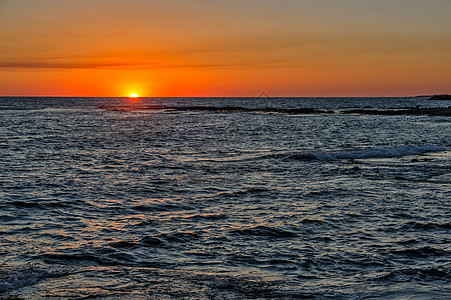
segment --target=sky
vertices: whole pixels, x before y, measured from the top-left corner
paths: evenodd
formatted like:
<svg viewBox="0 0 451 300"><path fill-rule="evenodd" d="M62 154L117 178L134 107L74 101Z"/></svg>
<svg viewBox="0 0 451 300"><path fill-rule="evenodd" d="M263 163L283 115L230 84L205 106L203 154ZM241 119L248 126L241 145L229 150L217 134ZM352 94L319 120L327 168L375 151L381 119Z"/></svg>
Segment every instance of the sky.
<svg viewBox="0 0 451 300"><path fill-rule="evenodd" d="M0 0L0 96L127 96L131 93L149 97L257 96L263 91L272 96L410 96L451 92L451 0L230 0L226 1L198 0Z"/></svg>

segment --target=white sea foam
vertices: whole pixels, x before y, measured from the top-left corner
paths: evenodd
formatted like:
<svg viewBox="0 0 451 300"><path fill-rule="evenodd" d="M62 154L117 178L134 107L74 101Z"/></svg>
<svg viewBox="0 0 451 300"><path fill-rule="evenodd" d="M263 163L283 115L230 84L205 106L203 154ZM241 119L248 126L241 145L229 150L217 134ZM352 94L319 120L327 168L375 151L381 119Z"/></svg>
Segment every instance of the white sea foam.
<svg viewBox="0 0 451 300"><path fill-rule="evenodd" d="M391 148L372 148L355 151L343 152L334 152L326 153L322 152L314 153L308 153L296 154L292 156L292 158L302 160L313 160L328 161L344 159L356 159L379 158L391 158L407 156L412 155L418 155L423 154L429 152L434 152L445 151L445 148L433 145L425 145L421 146L415 145L407 145L399 147Z"/></svg>

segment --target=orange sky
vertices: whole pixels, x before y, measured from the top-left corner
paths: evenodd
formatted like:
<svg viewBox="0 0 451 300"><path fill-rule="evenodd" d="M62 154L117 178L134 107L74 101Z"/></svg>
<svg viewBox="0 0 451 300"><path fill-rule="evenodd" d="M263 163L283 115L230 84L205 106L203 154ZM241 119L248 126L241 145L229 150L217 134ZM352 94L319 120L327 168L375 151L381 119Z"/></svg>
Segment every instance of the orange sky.
<svg viewBox="0 0 451 300"><path fill-rule="evenodd" d="M256 96L263 90L272 96L405 96L436 93L451 93L451 1L447 0L340 0L234 0L224 1L90 0L65 1L57 0L0 0L0 96L126 96L133 92L143 96Z"/></svg>

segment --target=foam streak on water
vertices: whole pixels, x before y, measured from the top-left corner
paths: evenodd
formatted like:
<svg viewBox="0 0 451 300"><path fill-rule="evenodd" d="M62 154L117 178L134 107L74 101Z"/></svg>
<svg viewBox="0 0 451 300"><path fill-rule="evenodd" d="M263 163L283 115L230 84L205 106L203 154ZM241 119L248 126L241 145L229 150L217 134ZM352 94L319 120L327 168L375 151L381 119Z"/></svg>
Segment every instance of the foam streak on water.
<svg viewBox="0 0 451 300"><path fill-rule="evenodd" d="M199 298L204 299L287 298L451 298L451 292L451 151L451 118L444 116L413 116L268 113L226 110L187 111L161 108L185 106L307 108L322 110L371 107L382 109L415 106L446 107L450 103L429 101L422 98L309 98L271 99L184 98L143 99L137 107L120 98L0 98L0 297L16 296L35 299L95 297L109 299Z"/></svg>

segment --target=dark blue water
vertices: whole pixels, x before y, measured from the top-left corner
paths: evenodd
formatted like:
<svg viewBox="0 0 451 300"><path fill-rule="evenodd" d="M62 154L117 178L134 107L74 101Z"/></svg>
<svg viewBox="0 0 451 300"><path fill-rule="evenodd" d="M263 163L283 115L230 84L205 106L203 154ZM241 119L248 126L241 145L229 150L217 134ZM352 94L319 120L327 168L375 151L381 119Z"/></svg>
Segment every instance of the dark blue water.
<svg viewBox="0 0 451 300"><path fill-rule="evenodd" d="M125 98L0 98L0 297L17 296L24 299L79 299L89 297L99 299L256 299L294 298L391 299L451 299L451 117L435 116L400 116L340 114L341 110L352 108L392 109L411 107L448 107L451 101L429 101L423 98L146 98L132 102ZM176 109L193 106L260 108L310 108L334 111L338 113L291 114L223 110L205 111Z"/></svg>

